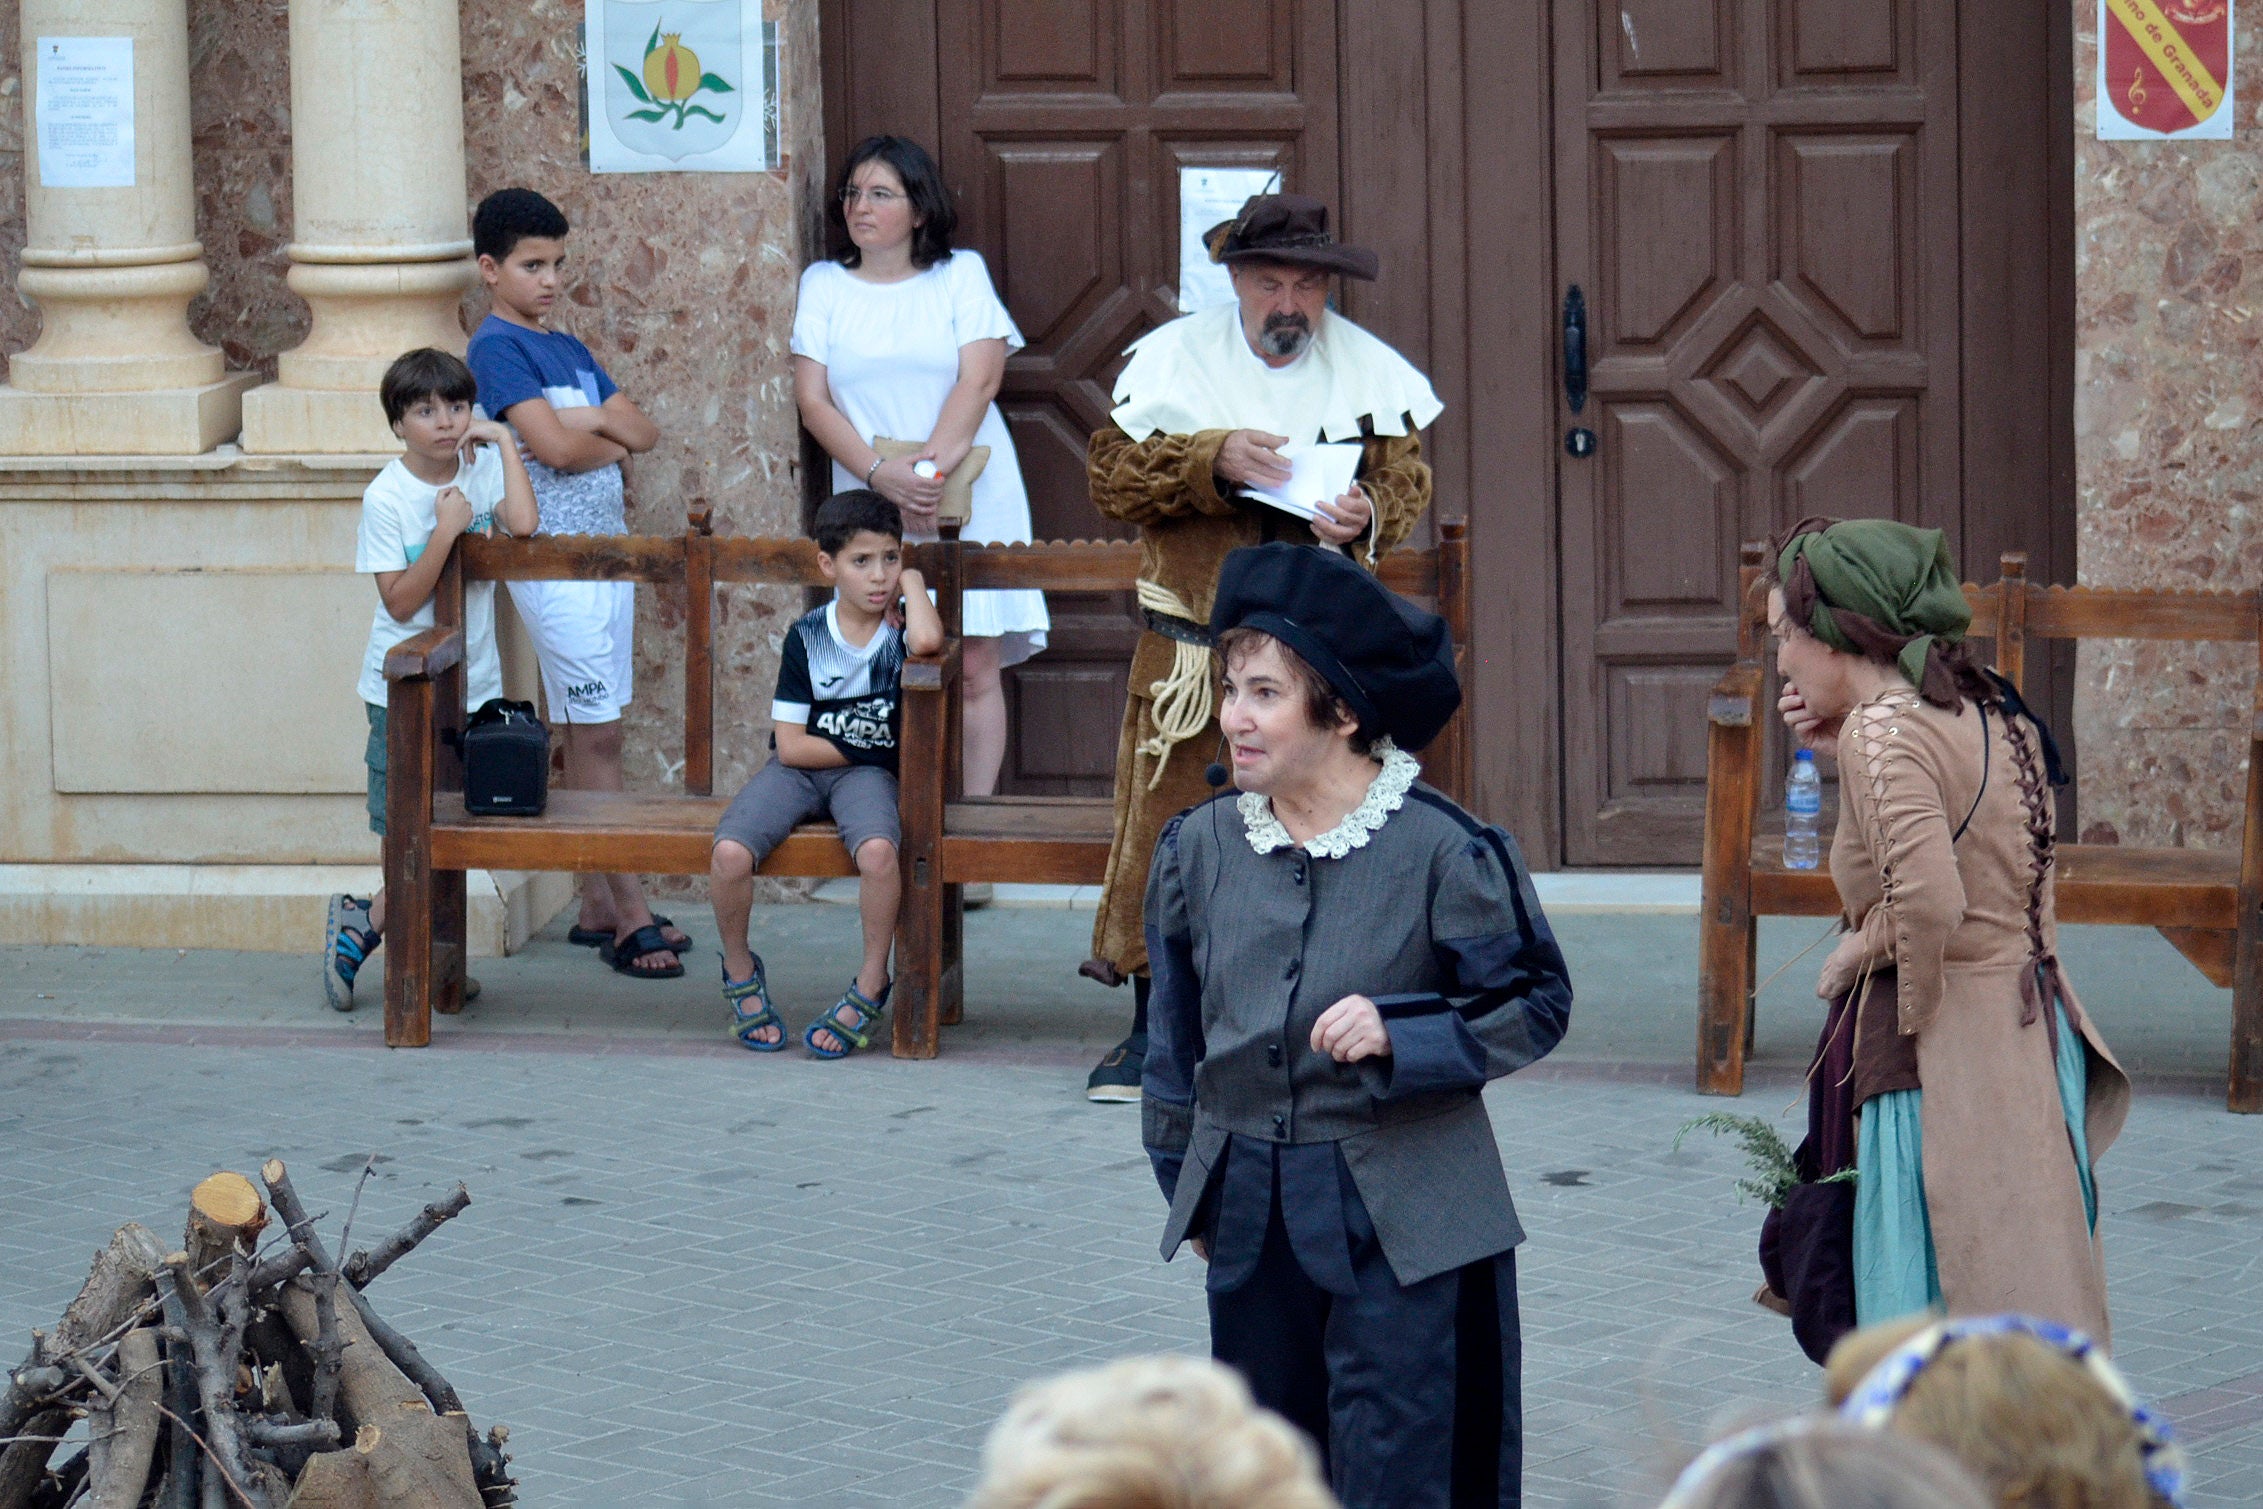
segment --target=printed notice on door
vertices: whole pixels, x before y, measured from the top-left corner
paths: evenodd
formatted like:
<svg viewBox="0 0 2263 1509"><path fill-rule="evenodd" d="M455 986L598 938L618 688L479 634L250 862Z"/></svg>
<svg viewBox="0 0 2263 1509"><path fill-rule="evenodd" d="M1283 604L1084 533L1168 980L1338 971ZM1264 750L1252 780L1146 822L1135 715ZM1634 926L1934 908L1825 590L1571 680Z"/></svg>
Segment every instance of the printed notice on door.
<svg viewBox="0 0 2263 1509"><path fill-rule="evenodd" d="M40 183L45 188L131 187L136 183L133 38L127 37L42 37L37 39L35 131Z"/></svg>
<svg viewBox="0 0 2263 1509"><path fill-rule="evenodd" d="M2235 133L2233 0L2099 0L2097 107L2097 136L2109 140L2228 139Z"/></svg>
<svg viewBox="0 0 2263 1509"><path fill-rule="evenodd" d="M1264 168L1181 166L1179 173L1180 221L1180 258L1179 303L1183 314L1231 301L1235 298L1226 267L1212 262L1201 237L1212 227L1237 216L1248 197L1281 192L1280 176L1275 170Z"/></svg>

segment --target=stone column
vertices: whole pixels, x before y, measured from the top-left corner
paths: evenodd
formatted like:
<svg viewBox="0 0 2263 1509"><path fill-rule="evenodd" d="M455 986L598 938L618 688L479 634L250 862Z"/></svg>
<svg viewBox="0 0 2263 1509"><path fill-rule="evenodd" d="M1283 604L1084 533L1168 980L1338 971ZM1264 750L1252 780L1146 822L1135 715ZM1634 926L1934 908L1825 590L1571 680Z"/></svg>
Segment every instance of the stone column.
<svg viewBox="0 0 2263 1509"><path fill-rule="evenodd" d="M381 452L398 448L375 397L383 371L400 352L420 346L465 349L456 313L462 291L476 280L466 215L462 83L457 0L290 0L294 232L287 282L313 309L307 341L279 358L278 382L246 396L243 441L246 451L269 453Z"/></svg>
<svg viewBox="0 0 2263 1509"><path fill-rule="evenodd" d="M257 375L226 373L222 352L199 342L187 327L185 310L209 279L196 233L189 100L186 0L21 0L27 240L17 289L42 315L37 343L11 359L8 385L0 388L0 454L197 454L236 436L242 394ZM42 179L61 175L60 163L42 167L37 123L41 39L121 37L132 39L133 173L130 186L54 187Z"/></svg>

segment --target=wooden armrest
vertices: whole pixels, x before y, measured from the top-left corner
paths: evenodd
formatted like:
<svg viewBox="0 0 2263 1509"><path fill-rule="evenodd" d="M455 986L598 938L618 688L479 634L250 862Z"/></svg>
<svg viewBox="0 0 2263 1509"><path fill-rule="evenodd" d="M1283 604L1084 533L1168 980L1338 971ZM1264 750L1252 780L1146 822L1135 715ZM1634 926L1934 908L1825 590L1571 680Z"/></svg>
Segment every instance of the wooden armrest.
<svg viewBox="0 0 2263 1509"><path fill-rule="evenodd" d="M424 631L392 648L385 657L384 670L387 681L431 678L457 665L463 659L464 639L461 629L450 627L436 627Z"/></svg>
<svg viewBox="0 0 2263 1509"><path fill-rule="evenodd" d="M941 692L958 679L961 671L963 648L960 638L951 637L941 652L934 655L907 657L901 676L901 686L905 691Z"/></svg>
<svg viewBox="0 0 2263 1509"><path fill-rule="evenodd" d="M1716 684L1709 695L1707 707L1708 720L1714 724L1733 727L1750 727L1755 722L1761 686L1761 670L1757 665L1739 664L1731 667Z"/></svg>

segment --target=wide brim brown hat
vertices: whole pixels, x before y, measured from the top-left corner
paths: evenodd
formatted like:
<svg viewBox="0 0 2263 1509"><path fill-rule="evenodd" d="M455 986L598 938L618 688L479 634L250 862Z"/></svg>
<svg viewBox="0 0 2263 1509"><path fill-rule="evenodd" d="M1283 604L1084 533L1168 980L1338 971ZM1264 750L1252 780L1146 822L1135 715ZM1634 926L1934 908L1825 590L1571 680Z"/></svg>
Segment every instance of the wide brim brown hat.
<svg viewBox="0 0 2263 1509"><path fill-rule="evenodd" d="M1250 197L1236 217L1211 228L1202 238L1214 262L1229 264L1259 261L1318 268L1369 281L1378 278L1379 259L1373 250L1336 241L1328 229L1328 209L1322 201L1301 195L1277 194Z"/></svg>

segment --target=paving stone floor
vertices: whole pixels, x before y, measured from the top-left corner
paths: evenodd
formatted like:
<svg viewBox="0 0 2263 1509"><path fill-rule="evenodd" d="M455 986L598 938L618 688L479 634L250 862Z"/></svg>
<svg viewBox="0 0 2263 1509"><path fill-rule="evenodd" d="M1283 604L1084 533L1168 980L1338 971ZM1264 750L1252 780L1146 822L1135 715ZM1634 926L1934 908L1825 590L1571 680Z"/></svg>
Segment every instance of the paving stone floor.
<svg viewBox="0 0 2263 1509"><path fill-rule="evenodd" d="M752 1057L719 1036L706 954L683 982L616 981L554 929L518 958L480 963L488 994L422 1053L381 1051L374 1002L350 1017L322 1009L310 960L265 955L0 948L0 1344L54 1320L107 1232L128 1216L170 1229L203 1173L281 1155L334 1234L365 1156L381 1155L355 1230L379 1234L461 1177L473 1207L373 1288L373 1299L456 1381L480 1422L509 1422L530 1506L955 1506L974 1475L982 1433L1023 1379L1132 1352L1204 1346L1198 1265L1155 1260L1161 1209L1128 1108L1087 1106L1076 1090L1128 1001L1073 978L1088 914L997 909L970 918L971 1010L935 1063ZM1723 1426L1810 1403L1818 1384L1782 1322L1750 1305L1757 1209L1734 1200L1732 1150L1703 1137L1670 1151L1682 1121L1723 1105L1688 1092L1695 927L1688 918L1596 916L1559 923L1580 992L1573 1033L1555 1058L1489 1093L1510 1176L1532 1238L1520 1254L1527 1342L1528 1502L1551 1507L1650 1504L1677 1455ZM2200 1509L2263 1502L2263 1122L2221 1110L2226 1004L2149 933L2068 929L2069 969L2143 1085L2129 1130L2105 1161L2101 1192L2121 1364L2192 1441ZM838 907L765 907L756 923L788 1018L802 1022L836 992L853 958L853 915ZM1796 1118L1797 1072L1819 1016L1795 985L1812 956L1767 991L1747 1111ZM1817 928L1788 922L1763 935L1764 972L1796 954Z"/></svg>

